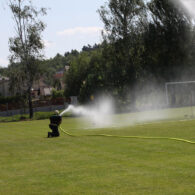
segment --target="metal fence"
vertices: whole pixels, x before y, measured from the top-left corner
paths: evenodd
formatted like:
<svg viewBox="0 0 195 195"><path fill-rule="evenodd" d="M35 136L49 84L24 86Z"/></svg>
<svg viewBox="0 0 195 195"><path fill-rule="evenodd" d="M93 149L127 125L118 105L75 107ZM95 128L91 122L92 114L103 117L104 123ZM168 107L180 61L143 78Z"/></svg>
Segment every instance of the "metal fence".
<svg viewBox="0 0 195 195"><path fill-rule="evenodd" d="M47 112L57 110L61 110L67 108L68 104L63 104L65 105L53 105L42 107L37 107L33 108L33 111L36 112ZM6 117L7 116L19 115L19 114L23 115L21 114L25 114L29 113L29 109L25 108L27 109L23 109L23 108L21 109L13 110L9 110L0 112L0 116Z"/></svg>

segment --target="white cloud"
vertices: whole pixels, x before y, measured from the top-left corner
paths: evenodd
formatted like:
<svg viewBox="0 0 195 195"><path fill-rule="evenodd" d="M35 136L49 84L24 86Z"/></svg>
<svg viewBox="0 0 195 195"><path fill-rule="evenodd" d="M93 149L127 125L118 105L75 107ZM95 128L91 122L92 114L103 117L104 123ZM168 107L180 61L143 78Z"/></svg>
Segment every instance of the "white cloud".
<svg viewBox="0 0 195 195"><path fill-rule="evenodd" d="M100 33L103 29L104 28L93 26L95 27L78 27L66 29L62 31L57 32L57 35L64 36L68 36L81 34L86 35L92 35Z"/></svg>
<svg viewBox="0 0 195 195"><path fill-rule="evenodd" d="M50 48L55 44L52 42L47 40L43 40L43 43L46 48Z"/></svg>
<svg viewBox="0 0 195 195"><path fill-rule="evenodd" d="M8 66L9 61L2 58L0 58L0 67L4 67Z"/></svg>

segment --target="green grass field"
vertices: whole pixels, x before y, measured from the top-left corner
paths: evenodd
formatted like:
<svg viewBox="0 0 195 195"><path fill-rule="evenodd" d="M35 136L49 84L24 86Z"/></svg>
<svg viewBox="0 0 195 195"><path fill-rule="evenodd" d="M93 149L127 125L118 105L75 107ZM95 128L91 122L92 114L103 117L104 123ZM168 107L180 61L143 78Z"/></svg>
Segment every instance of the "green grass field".
<svg viewBox="0 0 195 195"><path fill-rule="evenodd" d="M48 131L48 120L40 120L38 121L32 121L8 123L0 123L0 194L49 194L53 195L58 194L79 195L77 194L92 195L112 195L128 194L137 195L195 195L195 144L190 144L176 141L155 139L155 140L130 139L126 138L90 137L70 137L62 133L60 137L49 139L45 137ZM85 130L80 118L63 118L62 127L72 133L77 134L106 134L121 135L177 137L195 141L195 120L189 120L183 121L175 120L186 114L184 110L175 109L169 112L172 117L175 121L162 121L157 123L133 125L119 128L95 129L90 128ZM123 118L136 118L136 114L115 115L119 122ZM151 111L145 114L151 115Z"/></svg>

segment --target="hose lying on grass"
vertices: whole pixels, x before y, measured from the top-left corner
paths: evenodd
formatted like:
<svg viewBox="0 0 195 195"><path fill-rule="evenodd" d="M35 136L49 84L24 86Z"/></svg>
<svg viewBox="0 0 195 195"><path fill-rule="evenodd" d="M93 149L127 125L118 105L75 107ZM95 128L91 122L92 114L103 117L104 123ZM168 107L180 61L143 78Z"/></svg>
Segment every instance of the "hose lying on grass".
<svg viewBox="0 0 195 195"><path fill-rule="evenodd" d="M85 135L75 135L70 133L66 131L60 126L60 130L64 133L69 136L76 137L92 136L96 136L111 137L124 138L128 138L143 139L162 139L173 140L187 143L191 144L195 144L195 142L188 140L179 138L165 137L153 137L137 136L125 136L117 135L101 134L95 134L89 135L91 134Z"/></svg>

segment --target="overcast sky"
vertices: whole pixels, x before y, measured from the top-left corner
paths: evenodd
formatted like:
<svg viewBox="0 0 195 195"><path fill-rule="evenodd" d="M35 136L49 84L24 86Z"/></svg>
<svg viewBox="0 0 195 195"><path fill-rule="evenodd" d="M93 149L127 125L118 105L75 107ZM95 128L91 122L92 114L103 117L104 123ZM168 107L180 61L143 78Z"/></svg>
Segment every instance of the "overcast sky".
<svg viewBox="0 0 195 195"><path fill-rule="evenodd" d="M38 7L44 7L49 8L47 16L43 17L43 21L48 25L43 33L43 39L46 47L44 51L46 58L54 57L57 53L63 54L67 51L71 51L73 49L81 50L84 45L98 43L102 40L100 31L103 27L103 24L97 12L101 5L104 5L105 0L32 0L33 4ZM8 64L9 49L8 44L9 37L13 37L14 33L13 23L11 14L7 4L7 0L0 0L0 11L1 25L0 38L1 42L0 49L0 66L7 66Z"/></svg>

